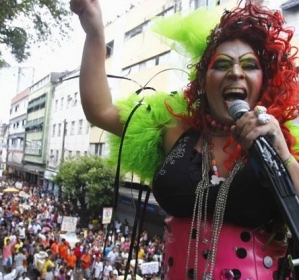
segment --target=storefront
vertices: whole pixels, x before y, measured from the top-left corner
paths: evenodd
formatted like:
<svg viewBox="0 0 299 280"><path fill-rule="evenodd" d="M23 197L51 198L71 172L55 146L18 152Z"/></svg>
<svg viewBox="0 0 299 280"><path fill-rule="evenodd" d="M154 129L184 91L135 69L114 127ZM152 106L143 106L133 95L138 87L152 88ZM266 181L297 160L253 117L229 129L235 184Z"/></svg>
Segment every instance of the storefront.
<svg viewBox="0 0 299 280"><path fill-rule="evenodd" d="M43 185L44 177L44 173L45 169L42 167L34 165L26 164L24 164L23 167L24 180L28 183L37 186L42 187Z"/></svg>

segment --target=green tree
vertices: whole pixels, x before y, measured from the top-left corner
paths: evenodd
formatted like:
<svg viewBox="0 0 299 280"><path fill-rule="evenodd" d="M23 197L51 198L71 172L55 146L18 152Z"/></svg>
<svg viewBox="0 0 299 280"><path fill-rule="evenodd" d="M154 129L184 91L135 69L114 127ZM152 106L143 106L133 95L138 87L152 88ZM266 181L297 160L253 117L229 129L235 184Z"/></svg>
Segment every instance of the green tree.
<svg viewBox="0 0 299 280"><path fill-rule="evenodd" d="M60 166L58 174L54 177L53 181L60 186L62 186L62 195L66 201L70 202L75 212L79 214L83 222L87 222L88 217L93 213L100 214L103 206L111 206L113 202L115 170L108 161L96 155L92 156L84 156L69 158Z"/></svg>
<svg viewBox="0 0 299 280"><path fill-rule="evenodd" d="M64 0L0 0L0 48L8 47L18 63L24 61L30 56L30 46L33 44L38 45L42 42L54 41L59 42L61 38L65 37L70 29L69 20L70 12L68 6L68 1ZM4 63L1 52L0 53L0 66Z"/></svg>

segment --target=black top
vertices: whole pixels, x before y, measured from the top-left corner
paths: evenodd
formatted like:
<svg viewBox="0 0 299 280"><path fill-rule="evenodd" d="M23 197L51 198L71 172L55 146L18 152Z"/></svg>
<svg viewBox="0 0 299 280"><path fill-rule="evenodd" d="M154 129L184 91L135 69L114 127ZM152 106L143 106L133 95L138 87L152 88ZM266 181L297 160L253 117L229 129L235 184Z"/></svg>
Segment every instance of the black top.
<svg viewBox="0 0 299 280"><path fill-rule="evenodd" d="M176 217L191 217L193 211L196 187L202 176L202 155L194 148L198 140L199 136L197 132L189 130L180 137L164 161L159 167L155 173L153 181L153 193L160 206L169 214ZM235 176L230 186L224 218L225 220L242 226L253 227L263 225L278 215L278 209L270 188L262 184L250 162L248 162ZM215 206L215 201L220 185L210 187L209 191L208 206L208 212L213 213Z"/></svg>

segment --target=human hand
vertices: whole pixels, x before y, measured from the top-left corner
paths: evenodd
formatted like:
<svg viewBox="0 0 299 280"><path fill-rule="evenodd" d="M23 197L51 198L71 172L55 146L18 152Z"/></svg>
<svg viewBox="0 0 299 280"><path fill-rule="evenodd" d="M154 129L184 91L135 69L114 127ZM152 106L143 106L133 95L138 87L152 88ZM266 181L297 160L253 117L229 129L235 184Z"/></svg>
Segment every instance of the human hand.
<svg viewBox="0 0 299 280"><path fill-rule="evenodd" d="M87 35L97 36L98 35L102 35L103 33L103 27L102 14L100 6L98 0L71 0L70 3L70 7L71 11L78 15L81 23L82 27Z"/></svg>
<svg viewBox="0 0 299 280"><path fill-rule="evenodd" d="M231 128L232 135L235 139L242 147L246 152L250 149L253 143L258 137L263 136L268 136L268 137L276 151L283 160L285 160L290 156L290 152L286 142L279 123L277 119L273 115L269 115L269 121L265 124L260 124L257 114L253 111L248 111L240 118L236 122Z"/></svg>

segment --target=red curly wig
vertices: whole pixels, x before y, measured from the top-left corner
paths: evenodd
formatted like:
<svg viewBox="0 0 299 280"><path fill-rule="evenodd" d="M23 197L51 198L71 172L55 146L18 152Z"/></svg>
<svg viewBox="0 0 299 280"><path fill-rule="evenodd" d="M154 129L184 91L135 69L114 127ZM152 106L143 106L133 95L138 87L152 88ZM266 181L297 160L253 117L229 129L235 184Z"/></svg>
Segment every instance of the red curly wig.
<svg viewBox="0 0 299 280"><path fill-rule="evenodd" d="M198 92L202 92L205 86L206 75L210 61L218 46L225 41L237 39L241 40L248 44L252 47L260 61L263 72L263 81L260 98L258 104L267 107L267 112L273 115L279 122L290 150L295 143L295 140L286 126L284 122L298 117L299 96L298 75L296 71L295 62L296 56L298 51L296 47L291 46L290 42L293 35L293 29L284 27L284 19L282 15L279 11L273 11L255 2L247 1L243 7L239 6L231 11L225 11L220 20L220 23L211 31L210 35L207 39L207 46L199 62L193 66L196 70L196 78L188 86L184 93L188 107L188 116L179 116L186 124L206 135L208 126L206 118L208 104L204 95L199 95Z"/></svg>

